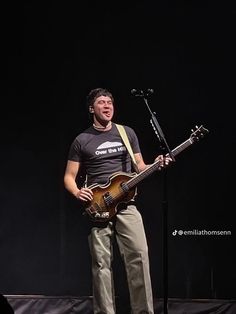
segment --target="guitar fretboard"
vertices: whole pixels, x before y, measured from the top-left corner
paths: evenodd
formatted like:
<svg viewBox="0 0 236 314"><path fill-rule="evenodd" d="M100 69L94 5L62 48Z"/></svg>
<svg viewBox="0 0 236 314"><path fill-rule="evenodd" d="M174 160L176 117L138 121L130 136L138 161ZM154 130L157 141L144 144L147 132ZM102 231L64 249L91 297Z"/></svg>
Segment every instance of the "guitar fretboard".
<svg viewBox="0 0 236 314"><path fill-rule="evenodd" d="M160 161L156 161L147 168L132 178L127 182L126 183L127 187L130 189L134 188L137 184L150 175L154 172L158 170L160 166ZM181 152L189 146L195 142L190 138L175 148L171 151L174 156L178 155ZM169 155L168 153L167 155Z"/></svg>

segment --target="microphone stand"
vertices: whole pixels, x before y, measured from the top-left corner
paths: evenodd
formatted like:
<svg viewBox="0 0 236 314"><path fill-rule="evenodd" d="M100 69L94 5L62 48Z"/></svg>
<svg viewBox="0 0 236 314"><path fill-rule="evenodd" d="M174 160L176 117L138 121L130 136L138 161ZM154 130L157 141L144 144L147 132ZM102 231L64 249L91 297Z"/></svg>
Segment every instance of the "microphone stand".
<svg viewBox="0 0 236 314"><path fill-rule="evenodd" d="M167 185L167 172L164 168L163 191L162 207L163 215L163 290L164 288L163 306L164 314L168 314L168 208ZM155 115L155 112L152 112L150 108L147 100L147 96L153 92L153 90L147 90L149 91L145 94L142 90L140 94L136 94L136 96L142 97L151 115L150 122L154 130L155 134L156 134L161 145L164 157L167 153L171 157L173 162L175 161L174 155L172 153L168 145L164 135Z"/></svg>

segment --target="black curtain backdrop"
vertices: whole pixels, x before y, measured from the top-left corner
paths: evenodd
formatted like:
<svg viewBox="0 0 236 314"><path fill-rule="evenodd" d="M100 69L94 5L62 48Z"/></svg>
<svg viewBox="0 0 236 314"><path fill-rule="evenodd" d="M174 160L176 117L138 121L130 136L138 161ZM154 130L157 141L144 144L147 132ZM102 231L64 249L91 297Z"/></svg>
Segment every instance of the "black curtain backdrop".
<svg viewBox="0 0 236 314"><path fill-rule="evenodd" d="M175 298L206 298L231 299L235 298L235 165L235 119L234 115L235 97L235 6L213 1L154 1L81 3L77 1L67 2L50 1L44 2L27 1L19 8L13 1L2 7L2 94L0 175L0 293L9 295L22 294L66 295L91 296L91 279L86 224L76 203L64 190L63 177L69 146L76 135L89 125L84 99L91 88L106 87L112 91L116 100L115 122L132 126L138 134L145 161L151 163L160 151L158 141L149 121L150 115L142 99L131 97L131 88L141 89L152 88L155 92L149 99L149 105L156 114L171 150L188 138L194 125L204 125L210 133L176 157L176 162L167 172L168 208L169 296ZM157 172L138 185L138 204L144 220L149 244L153 289L155 297L163 297L163 219L162 205L163 175ZM127 298L127 292L123 267L117 251L114 265L117 294ZM199 235L199 231L228 231L229 235ZM179 235L179 231L194 231L195 235Z"/></svg>

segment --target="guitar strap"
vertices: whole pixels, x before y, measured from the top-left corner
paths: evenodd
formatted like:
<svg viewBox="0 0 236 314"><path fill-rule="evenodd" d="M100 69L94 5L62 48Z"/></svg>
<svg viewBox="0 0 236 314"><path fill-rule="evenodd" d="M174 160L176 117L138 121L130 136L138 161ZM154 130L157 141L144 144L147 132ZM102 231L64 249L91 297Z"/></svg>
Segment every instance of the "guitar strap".
<svg viewBox="0 0 236 314"><path fill-rule="evenodd" d="M123 141L131 157L133 164L133 166L134 168L137 173L139 172L137 165L132 148L131 147L127 134L124 127L122 125L118 124L115 123L116 126Z"/></svg>

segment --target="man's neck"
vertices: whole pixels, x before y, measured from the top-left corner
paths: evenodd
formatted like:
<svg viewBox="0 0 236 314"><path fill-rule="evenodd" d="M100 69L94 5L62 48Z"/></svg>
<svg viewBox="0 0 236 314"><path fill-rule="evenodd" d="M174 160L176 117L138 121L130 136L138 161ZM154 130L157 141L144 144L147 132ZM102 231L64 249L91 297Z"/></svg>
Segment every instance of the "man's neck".
<svg viewBox="0 0 236 314"><path fill-rule="evenodd" d="M112 126L112 122L110 120L105 126L94 122L93 125L94 129L98 130L99 131L106 131L110 130Z"/></svg>

